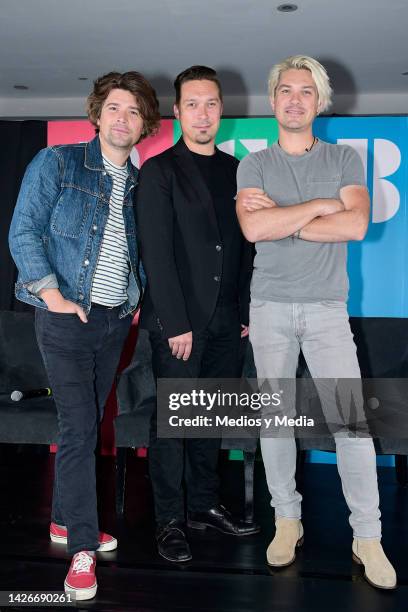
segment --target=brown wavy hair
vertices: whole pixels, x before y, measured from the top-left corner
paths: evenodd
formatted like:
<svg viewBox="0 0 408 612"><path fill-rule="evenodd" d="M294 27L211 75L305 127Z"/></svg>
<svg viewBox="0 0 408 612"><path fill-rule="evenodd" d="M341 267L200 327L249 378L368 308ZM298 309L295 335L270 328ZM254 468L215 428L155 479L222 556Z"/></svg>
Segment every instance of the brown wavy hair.
<svg viewBox="0 0 408 612"><path fill-rule="evenodd" d="M106 74L98 78L94 82L94 86L93 90L87 99L87 103L86 108L89 120L95 128L96 133L100 132L96 122L100 117L103 104L110 93L114 89L122 89L128 91L135 96L137 101L139 110L144 122L142 134L139 142L145 138L158 132L160 125L159 103L154 89L144 76L135 71L129 71L124 73L112 72Z"/></svg>

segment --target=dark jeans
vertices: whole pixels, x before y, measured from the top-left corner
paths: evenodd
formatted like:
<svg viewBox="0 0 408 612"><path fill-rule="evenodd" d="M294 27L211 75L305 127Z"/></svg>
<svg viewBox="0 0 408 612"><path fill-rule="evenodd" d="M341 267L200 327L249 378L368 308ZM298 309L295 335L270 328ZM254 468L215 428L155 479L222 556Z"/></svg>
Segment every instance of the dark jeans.
<svg viewBox="0 0 408 612"><path fill-rule="evenodd" d="M81 550L96 550L98 546L98 526L95 467L95 450L97 443L99 424L103 416L104 405L110 391L120 356L131 322L131 317L118 319L119 308L109 309L103 308L92 308L85 325L76 314L55 313L42 309L36 309L36 334L57 409L59 432L58 450L56 455L52 515L50 520L68 528L68 552L73 554Z"/></svg>
<svg viewBox="0 0 408 612"><path fill-rule="evenodd" d="M220 439L171 439L157 438L157 419L155 414L152 420L149 454L149 466L154 496L156 521L161 524L174 518L184 521L183 471L187 494L187 509L192 512L208 510L218 504L218 494L219 482L217 470L220 443ZM235 305L218 305L211 321L204 331L193 334L193 343L191 356L187 361L179 360L172 356L167 339L163 340L160 334L151 331L150 338L153 354L153 370L156 378L234 378L240 375L240 325L238 309Z"/></svg>

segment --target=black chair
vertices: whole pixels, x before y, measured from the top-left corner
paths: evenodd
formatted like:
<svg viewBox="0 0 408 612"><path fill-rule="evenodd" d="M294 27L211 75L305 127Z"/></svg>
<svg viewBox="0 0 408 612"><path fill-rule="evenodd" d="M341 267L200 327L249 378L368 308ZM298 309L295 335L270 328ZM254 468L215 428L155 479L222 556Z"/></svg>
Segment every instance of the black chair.
<svg viewBox="0 0 408 612"><path fill-rule="evenodd" d="M25 391L49 386L41 355L36 341L33 312L0 311L0 443L20 445L24 444L43 445L58 443L58 431L56 407L52 397L22 400L17 402L11 400L10 396L13 390ZM152 376L150 359L151 355L150 344L142 332L132 363L120 378L118 394L120 417L115 420L117 452L116 504L119 515L123 515L125 488L126 448L147 447L149 441L150 419L155 403L154 381ZM245 465L245 478L246 520L253 521L253 479L256 445L256 440L245 440L238 442L231 440L223 440L223 449L240 448L244 451ZM133 384L136 370L137 384Z"/></svg>
<svg viewBox="0 0 408 612"><path fill-rule="evenodd" d="M56 442L58 433L55 403L51 398L26 399L16 402L9 398L13 390L25 391L49 386L41 355L36 342L34 327L34 315L30 312L19 313L10 311L0 311L0 443L13 444L29 444L48 445Z"/></svg>
<svg viewBox="0 0 408 612"><path fill-rule="evenodd" d="M407 411L408 400L404 394L402 385L394 379L408 379L408 320L401 318L381 318L377 317L361 318L351 317L350 322L352 331L355 339L362 378L367 379L374 396L379 398L382 406L386 411L403 413ZM398 483L402 486L408 485L408 466L407 462L408 448L408 438L400 437L385 437L381 436L374 439L377 454L390 454L395 455L396 478ZM332 436L327 438L299 439L299 449L304 450L312 450L335 451L335 445ZM303 396L300 394L297 399L298 411L302 412L312 401L314 414L318 410L319 402L316 391L311 389L310 385L300 387L305 390ZM301 362L298 375L306 378L310 377L305 364Z"/></svg>
<svg viewBox="0 0 408 612"><path fill-rule="evenodd" d="M151 365L151 348L147 330L139 330L135 352L131 364L122 372L117 386L118 414L115 420L115 435L117 451L117 514L122 517L124 512L127 448L149 447L149 440L150 422L156 403L156 388ZM247 522L254 522L254 470L257 445L257 439L252 438L244 439L238 439L222 438L221 448L225 450L242 450L244 459L245 499L245 506L244 517ZM250 355L245 361L244 370L244 375L252 378L254 374L253 360Z"/></svg>
<svg viewBox="0 0 408 612"><path fill-rule="evenodd" d="M9 397L13 390L26 390L50 386L47 377L35 337L33 312L0 311L0 443L15 444L49 445L58 442L58 431L55 405L52 398L41 398L13 402ZM155 387L151 368L150 343L142 331L131 365L120 376L117 395L120 415L115 419L117 454L117 508L119 516L123 514L125 487L126 448L148 447L150 419L155 403ZM408 378L408 319L374 318L352 319L350 324L355 335L363 378ZM244 456L245 486L245 517L247 521L253 521L253 486L254 466L257 441L253 439L233 440L224 438L221 443L223 449L242 449ZM397 480L402 486L407 484L407 469L408 439L382 438L376 440L377 452L395 455ZM318 440L300 440L301 450L310 449L334 450L333 439ZM255 379L256 373L250 349L245 359L244 376ZM405 398L400 398L401 407L405 409L406 403Z"/></svg>

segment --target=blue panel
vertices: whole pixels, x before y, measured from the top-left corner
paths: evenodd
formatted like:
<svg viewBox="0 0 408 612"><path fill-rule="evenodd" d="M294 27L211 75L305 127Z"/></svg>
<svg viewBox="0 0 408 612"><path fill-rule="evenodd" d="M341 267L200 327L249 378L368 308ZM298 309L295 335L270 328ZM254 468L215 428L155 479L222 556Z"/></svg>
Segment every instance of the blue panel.
<svg viewBox="0 0 408 612"><path fill-rule="evenodd" d="M307 452L307 457L306 461L312 463L317 463L336 464L336 453L332 452L329 452L313 450ZM394 467L395 465L395 459L394 455L382 455L377 457L377 466Z"/></svg>
<svg viewBox="0 0 408 612"><path fill-rule="evenodd" d="M407 287L406 283L408 248L407 236L408 122L407 117L352 117L324 118L317 118L315 125L315 133L324 140L335 143L340 139L351 140L350 144L358 150L367 168L367 182L372 202L371 220L369 230L363 242L349 244L349 267L350 285L349 312L351 316L375 316L408 317Z"/></svg>
<svg viewBox="0 0 408 612"><path fill-rule="evenodd" d="M349 273L350 281L349 312L351 316L408 317L408 287L407 283L408 267L408 117L320 117L315 120L314 132L321 139L334 143L345 141L356 149L362 159L372 203L370 225L365 241L349 243ZM224 119L216 142L224 150L235 155L240 159L250 152L271 144L277 137L276 119ZM312 450L308 455L308 460L313 462L336 463L336 454ZM394 465L394 456L377 457L377 465Z"/></svg>

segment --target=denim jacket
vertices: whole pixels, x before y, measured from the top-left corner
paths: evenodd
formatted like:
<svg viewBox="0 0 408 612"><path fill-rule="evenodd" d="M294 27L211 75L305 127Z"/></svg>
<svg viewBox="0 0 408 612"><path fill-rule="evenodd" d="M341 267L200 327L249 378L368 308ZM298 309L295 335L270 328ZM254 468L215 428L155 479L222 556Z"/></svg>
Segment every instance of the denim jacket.
<svg viewBox="0 0 408 612"><path fill-rule="evenodd" d="M22 301L46 309L45 302L28 289L39 282L51 279L51 285L59 288L64 298L80 305L88 314L91 308L91 289L107 220L112 186L112 179L104 168L99 139L98 135L89 143L55 146L41 150L29 165L24 176L10 228L9 239L10 250L19 272L16 287L16 297ZM137 243L133 203L133 194L138 172L128 159L128 174L123 205L123 213L131 271L127 290L128 300L122 305L119 316L123 317L136 310L140 302L146 280L140 261Z"/></svg>

